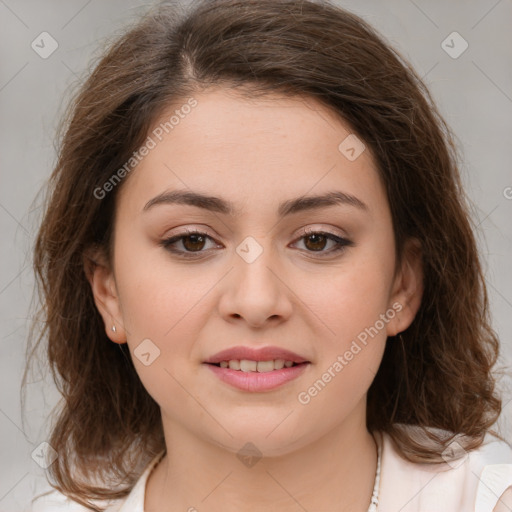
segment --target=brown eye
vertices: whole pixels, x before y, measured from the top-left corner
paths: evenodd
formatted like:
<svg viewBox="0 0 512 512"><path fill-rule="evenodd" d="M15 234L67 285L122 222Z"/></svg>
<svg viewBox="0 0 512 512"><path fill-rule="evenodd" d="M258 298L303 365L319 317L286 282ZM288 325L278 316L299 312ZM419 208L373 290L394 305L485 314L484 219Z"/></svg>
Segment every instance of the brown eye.
<svg viewBox="0 0 512 512"><path fill-rule="evenodd" d="M208 241L214 242L213 238L201 232L191 231L186 231L185 233L179 234L163 241L159 243L167 250L178 255L185 257L192 257L199 256L203 253L207 253L210 247L206 247Z"/></svg>
<svg viewBox="0 0 512 512"><path fill-rule="evenodd" d="M182 242L183 246L188 251L199 251L203 249L206 241L206 239L204 236L196 234L192 234L185 236L181 237Z"/></svg>
<svg viewBox="0 0 512 512"><path fill-rule="evenodd" d="M319 253L320 256L328 255L342 251L348 246L354 245L353 242L347 239L339 237L331 233L316 231L306 231L303 235L296 243L303 242L306 252L313 253ZM329 243L332 246L329 248Z"/></svg>
<svg viewBox="0 0 512 512"><path fill-rule="evenodd" d="M325 247L329 239L324 235L319 233L315 233L307 236L305 240L310 242L309 244L305 241L305 246L309 249L313 251L322 251Z"/></svg>

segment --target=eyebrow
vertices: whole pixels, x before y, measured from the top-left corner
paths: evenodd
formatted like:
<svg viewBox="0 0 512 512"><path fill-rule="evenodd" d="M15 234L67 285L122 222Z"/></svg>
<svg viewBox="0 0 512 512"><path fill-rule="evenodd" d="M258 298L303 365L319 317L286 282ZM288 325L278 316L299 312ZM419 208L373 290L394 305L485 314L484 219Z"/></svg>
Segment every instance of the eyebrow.
<svg viewBox="0 0 512 512"><path fill-rule="evenodd" d="M234 204L219 197L207 195L198 192L179 190L163 192L147 202L143 209L144 212L157 205L167 204L181 204L193 206L214 212L227 215L234 216L240 213L235 207ZM364 211L369 211L368 206L362 201L355 196L341 191L332 191L322 195L303 196L285 201L278 206L278 215L280 218L303 211L312 210L338 205L346 205L354 207Z"/></svg>

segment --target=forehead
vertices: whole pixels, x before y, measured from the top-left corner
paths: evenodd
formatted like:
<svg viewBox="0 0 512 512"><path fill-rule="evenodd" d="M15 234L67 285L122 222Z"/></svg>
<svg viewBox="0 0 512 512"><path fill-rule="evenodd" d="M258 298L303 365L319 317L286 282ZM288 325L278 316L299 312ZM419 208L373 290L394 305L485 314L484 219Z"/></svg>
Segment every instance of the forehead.
<svg viewBox="0 0 512 512"><path fill-rule="evenodd" d="M254 201L269 203L307 194L317 194L336 189L358 197L369 205L385 199L374 161L368 148L352 134L350 127L324 105L309 97L285 97L281 95L247 98L232 90L213 89L192 95L196 106L183 108L191 103L190 98L184 98L166 109L148 133L154 146L136 167L123 187L122 195L131 197L131 203L139 196L140 201L147 200L167 189L189 189L229 198L238 211ZM355 148L357 158L347 158L347 145Z"/></svg>

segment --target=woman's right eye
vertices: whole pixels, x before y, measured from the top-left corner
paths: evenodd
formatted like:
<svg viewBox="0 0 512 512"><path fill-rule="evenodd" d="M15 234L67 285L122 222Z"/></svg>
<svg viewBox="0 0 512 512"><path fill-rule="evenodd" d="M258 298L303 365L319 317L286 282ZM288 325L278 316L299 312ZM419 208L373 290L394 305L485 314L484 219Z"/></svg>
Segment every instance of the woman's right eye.
<svg viewBox="0 0 512 512"><path fill-rule="evenodd" d="M213 238L203 232L192 230L187 230L186 233L175 235L162 241L161 244L164 248L175 254L177 254L183 257L197 257L193 254L206 252L208 251L203 250L207 240L213 241ZM180 250L175 247L180 244L185 250Z"/></svg>

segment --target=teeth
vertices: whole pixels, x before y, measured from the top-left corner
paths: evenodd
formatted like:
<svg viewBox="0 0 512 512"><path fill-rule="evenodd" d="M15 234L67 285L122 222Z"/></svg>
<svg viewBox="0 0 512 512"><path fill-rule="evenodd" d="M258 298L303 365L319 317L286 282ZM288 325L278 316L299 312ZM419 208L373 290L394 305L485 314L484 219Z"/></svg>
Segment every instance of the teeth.
<svg viewBox="0 0 512 512"><path fill-rule="evenodd" d="M276 359L275 361L274 359L274 369L278 370L283 368L285 363L285 360L280 359Z"/></svg>
<svg viewBox="0 0 512 512"><path fill-rule="evenodd" d="M241 360L240 363L240 370L244 372L252 372L257 371L257 362L255 361L245 360Z"/></svg>
<svg viewBox="0 0 512 512"><path fill-rule="evenodd" d="M257 362L257 371L260 372L269 372L274 370L274 361L270 360L272 361L261 361Z"/></svg>
<svg viewBox="0 0 512 512"><path fill-rule="evenodd" d="M239 370L241 369L240 362L241 361L235 360L230 360L229 363L229 368L235 370Z"/></svg>
<svg viewBox="0 0 512 512"><path fill-rule="evenodd" d="M274 360L264 361L240 360L236 360L222 361L219 363L221 368L228 368L234 370L239 370L245 372L259 372L263 373L281 369L284 367L290 368L295 364L291 361L286 361L282 359L278 359Z"/></svg>

